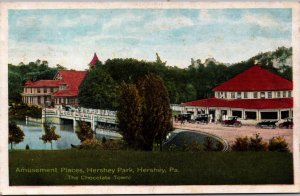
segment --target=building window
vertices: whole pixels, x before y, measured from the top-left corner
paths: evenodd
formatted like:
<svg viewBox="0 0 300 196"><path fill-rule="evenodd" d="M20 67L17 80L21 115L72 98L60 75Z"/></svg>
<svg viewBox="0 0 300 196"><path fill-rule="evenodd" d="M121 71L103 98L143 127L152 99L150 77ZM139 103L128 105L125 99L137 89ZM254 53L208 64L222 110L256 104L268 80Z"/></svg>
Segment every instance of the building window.
<svg viewBox="0 0 300 196"><path fill-rule="evenodd" d="M235 92L231 92L231 98L233 98L234 100L235 96Z"/></svg>
<svg viewBox="0 0 300 196"><path fill-rule="evenodd" d="M37 93L40 93L40 88L37 88Z"/></svg>
<svg viewBox="0 0 300 196"><path fill-rule="evenodd" d="M225 98L226 100L227 98L227 92L224 92Z"/></svg>
<svg viewBox="0 0 300 196"><path fill-rule="evenodd" d="M257 98L258 97L258 93L256 92L253 93L253 98Z"/></svg>
<svg viewBox="0 0 300 196"><path fill-rule="evenodd" d="M248 92L244 92L244 98L247 99L248 97Z"/></svg>
<svg viewBox="0 0 300 196"><path fill-rule="evenodd" d="M288 97L291 97L291 91L288 91Z"/></svg>
<svg viewBox="0 0 300 196"><path fill-rule="evenodd" d="M280 98L281 96L281 91L278 91L277 94L277 98Z"/></svg>
<svg viewBox="0 0 300 196"><path fill-rule="evenodd" d="M264 99L265 97L265 92L260 92L260 98Z"/></svg>
<svg viewBox="0 0 300 196"><path fill-rule="evenodd" d="M232 110L232 116L238 116L236 117L242 118L242 111Z"/></svg>
<svg viewBox="0 0 300 196"><path fill-rule="evenodd" d="M283 96L285 99L286 95L286 91L283 91Z"/></svg>
<svg viewBox="0 0 300 196"><path fill-rule="evenodd" d="M272 98L272 92L268 92L268 98Z"/></svg>
<svg viewBox="0 0 300 196"><path fill-rule="evenodd" d="M218 92L218 98L221 98L221 92Z"/></svg>
<svg viewBox="0 0 300 196"><path fill-rule="evenodd" d="M50 88L50 93L53 93L53 88Z"/></svg>
<svg viewBox="0 0 300 196"><path fill-rule="evenodd" d="M241 92L237 92L237 99L241 99Z"/></svg>
<svg viewBox="0 0 300 196"><path fill-rule="evenodd" d="M44 93L47 93L47 88L44 88Z"/></svg>

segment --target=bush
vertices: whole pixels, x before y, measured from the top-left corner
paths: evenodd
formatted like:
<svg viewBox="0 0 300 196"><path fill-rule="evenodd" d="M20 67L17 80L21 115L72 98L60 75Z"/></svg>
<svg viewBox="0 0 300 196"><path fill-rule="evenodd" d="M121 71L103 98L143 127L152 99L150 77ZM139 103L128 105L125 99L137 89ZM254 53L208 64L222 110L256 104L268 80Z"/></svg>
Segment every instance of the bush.
<svg viewBox="0 0 300 196"><path fill-rule="evenodd" d="M258 134L256 134L254 138L252 137L250 138L249 149L251 151L267 151L268 147L267 143L262 141L262 137Z"/></svg>
<svg viewBox="0 0 300 196"><path fill-rule="evenodd" d="M102 149L102 145L101 144L97 139L93 138L94 139L87 139L81 143L81 146L80 144L79 149L92 150L100 150Z"/></svg>
<svg viewBox="0 0 300 196"><path fill-rule="evenodd" d="M126 145L124 141L122 140L109 140L104 143L102 143L102 149L105 150L121 150L126 149Z"/></svg>
<svg viewBox="0 0 300 196"><path fill-rule="evenodd" d="M126 149L126 145L125 145L124 141L120 140L108 140L104 143L101 142L95 138L91 139L87 139L80 144L79 149L92 150L121 150Z"/></svg>
<svg viewBox="0 0 300 196"><path fill-rule="evenodd" d="M79 121L78 124L78 129L76 131L77 136L81 142L85 141L86 140L92 140L94 136L94 132L95 133L87 123L83 121Z"/></svg>
<svg viewBox="0 0 300 196"><path fill-rule="evenodd" d="M248 137L247 136L245 137L240 137L236 138L235 142L234 143L231 148L234 151L248 151L249 149L249 142L250 142Z"/></svg>
<svg viewBox="0 0 300 196"><path fill-rule="evenodd" d="M289 152L288 145L288 144L285 139L281 136L276 136L278 137L273 137L273 138L269 140L269 144L268 149L270 151L285 152Z"/></svg>

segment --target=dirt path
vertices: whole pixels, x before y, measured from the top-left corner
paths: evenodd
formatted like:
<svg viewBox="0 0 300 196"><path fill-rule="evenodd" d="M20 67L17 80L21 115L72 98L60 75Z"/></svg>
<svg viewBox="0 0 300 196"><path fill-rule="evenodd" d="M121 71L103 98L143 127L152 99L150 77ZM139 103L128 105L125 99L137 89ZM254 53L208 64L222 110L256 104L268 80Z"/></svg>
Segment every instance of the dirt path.
<svg viewBox="0 0 300 196"><path fill-rule="evenodd" d="M283 136L289 144L289 148L292 152L293 140L293 130L291 129L282 129L278 128L274 129L258 129L254 126L231 127L226 127L219 124L213 124L215 123L207 124L198 124L184 123L186 124L182 125L179 123L174 123L174 127L176 128L183 129L187 129L196 131L200 131L208 133L213 134L222 138L227 141L231 146L235 140L235 138L240 137L249 136L247 137L255 136L256 133L259 133L263 140L267 142L273 137L276 136Z"/></svg>

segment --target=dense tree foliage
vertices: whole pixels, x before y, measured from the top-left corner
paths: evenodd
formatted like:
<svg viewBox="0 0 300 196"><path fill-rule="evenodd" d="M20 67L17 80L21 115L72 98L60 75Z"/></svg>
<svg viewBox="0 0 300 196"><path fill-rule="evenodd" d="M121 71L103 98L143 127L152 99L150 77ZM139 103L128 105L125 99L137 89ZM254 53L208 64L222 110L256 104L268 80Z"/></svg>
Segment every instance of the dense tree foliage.
<svg viewBox="0 0 300 196"><path fill-rule="evenodd" d="M21 101L21 97L20 94L23 90L22 87L26 81L30 79L30 80L34 81L44 79L53 79L53 78L58 70L64 69L66 68L58 64L56 67L49 67L47 61L42 61L38 59L34 62L29 62L28 64L20 63L18 64L20 65L15 65L9 64L8 67L8 79L9 97L10 101L17 101L17 102Z"/></svg>
<svg viewBox="0 0 300 196"><path fill-rule="evenodd" d="M139 134L140 138L140 145L141 149L146 150L152 150L153 146L153 142L156 141L160 146L160 150L162 150L162 144L165 139L167 134L172 130L171 118L172 116L169 99L168 93L162 79L158 76L153 74L148 74L140 81L138 86L140 94L142 98L142 120L143 118L142 125L141 134Z"/></svg>
<svg viewBox="0 0 300 196"><path fill-rule="evenodd" d="M9 128L8 141L11 145L11 150L13 147L13 143L19 143L23 141L24 139L25 134L24 133L17 125L15 122L11 121L10 123L9 121Z"/></svg>
<svg viewBox="0 0 300 196"><path fill-rule="evenodd" d="M279 47L278 49L272 52L261 53L247 60L238 63L230 64L221 63L214 60L208 59L203 62L199 59L191 59L190 65L186 68L179 68L175 66L167 66L167 62L163 60L156 53L156 61L150 62L130 58L124 59L109 59L104 63L97 61L94 68L90 70L88 75L83 85L81 86L79 98L81 104L85 107L108 109L117 109L118 88L124 80L125 83L135 83L147 74L151 73L158 74L163 80L169 95L170 103L180 103L198 99L207 98L213 96L212 88L242 72L255 64L259 64L265 68L292 81L292 71L291 62L287 59L291 59L292 53L292 48ZM55 67L49 67L47 61L38 60L35 62L30 62L29 64L9 65L9 96L10 100L15 100L20 101L20 94L22 90L22 86L27 79L37 80L42 79L52 79L58 69L65 69L59 65Z"/></svg>
<svg viewBox="0 0 300 196"><path fill-rule="evenodd" d="M25 103L12 103L10 107L9 108L9 118L23 120L25 120L26 116L34 118L40 118L42 114L42 108L41 108L37 106L24 104Z"/></svg>
<svg viewBox="0 0 300 196"><path fill-rule="evenodd" d="M153 143L156 141L162 151L162 144L165 139L167 134L172 130L170 103L168 93L162 79L158 76L153 74L148 74L138 81L137 87L133 84L126 84L123 82L121 86L121 93L118 112L117 114L119 122L119 128L129 146L143 150L150 151L153 149Z"/></svg>
<svg viewBox="0 0 300 196"><path fill-rule="evenodd" d="M121 91L119 101L119 105L117 115L119 129L123 135L123 139L125 140L129 147L137 149L138 147L137 143L138 139L138 135L140 134L142 126L142 100L139 93L137 88L136 85L132 84L127 84L123 82L120 87Z"/></svg>
<svg viewBox="0 0 300 196"><path fill-rule="evenodd" d="M88 75L81 86L79 94L79 101L82 106L89 108L112 109L116 109L117 105L117 94L118 86L117 84L107 72L100 67L101 68L95 68L90 70Z"/></svg>

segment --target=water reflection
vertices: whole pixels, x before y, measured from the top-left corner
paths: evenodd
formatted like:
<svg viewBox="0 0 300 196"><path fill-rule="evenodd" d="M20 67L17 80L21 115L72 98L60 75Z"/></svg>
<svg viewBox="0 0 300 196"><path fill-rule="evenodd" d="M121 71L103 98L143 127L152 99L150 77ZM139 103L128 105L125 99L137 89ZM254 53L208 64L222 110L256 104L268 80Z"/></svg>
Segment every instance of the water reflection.
<svg viewBox="0 0 300 196"><path fill-rule="evenodd" d="M47 149L51 149L51 144L49 143L45 143L40 139L44 133L43 129L42 124L37 123L33 123L31 122L26 125L25 121L16 121L17 125L22 129L25 135L23 142L22 142L18 144L13 144L13 148L16 149L25 149L27 144L28 145L30 149L39 149L43 150ZM60 125L58 124L54 124L55 127L56 125L56 133L60 135L62 137L56 141L53 141L52 145L54 150L55 149L67 149L71 148L71 144L75 145L79 145L80 141L77 136L73 128L73 124L64 124ZM120 135L115 136L115 135L112 136L109 132L105 134L105 133L106 132L97 130L96 137L97 139L101 140L103 136L107 138L105 139L112 139L118 137L120 137ZM10 144L9 147L10 149Z"/></svg>

